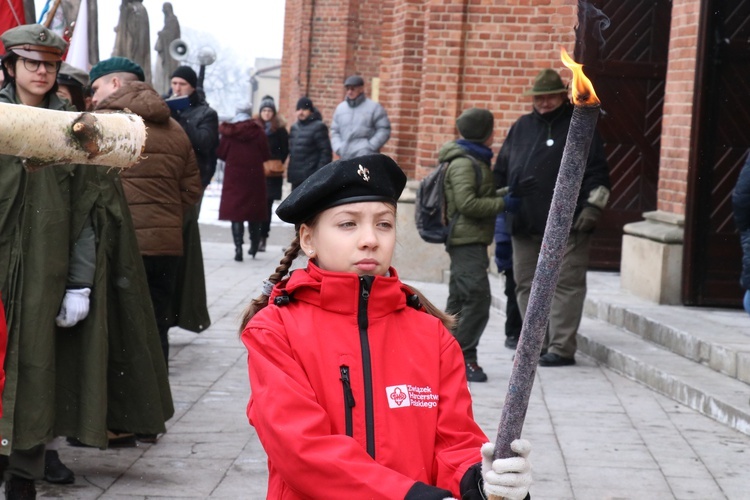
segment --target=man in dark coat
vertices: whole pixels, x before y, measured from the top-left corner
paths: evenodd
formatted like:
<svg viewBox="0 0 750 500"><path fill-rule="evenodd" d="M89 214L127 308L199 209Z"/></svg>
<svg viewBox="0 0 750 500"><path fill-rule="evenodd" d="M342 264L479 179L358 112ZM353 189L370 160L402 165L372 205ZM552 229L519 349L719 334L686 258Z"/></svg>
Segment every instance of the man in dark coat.
<svg viewBox="0 0 750 500"><path fill-rule="evenodd" d="M198 78L194 70L188 66L179 66L171 75L171 86L172 96L188 96L189 107L180 109L176 108L172 109L172 116L183 128L187 134L193 147L200 171L201 183L204 188L209 184L215 172L216 166L216 150L219 142L218 117L217 112L209 106L205 99L202 89L198 89Z"/></svg>
<svg viewBox="0 0 750 500"><path fill-rule="evenodd" d="M195 205L201 194L200 176L192 149L184 131L170 116L169 107L149 84L143 83L143 73L139 66L125 58L112 58L96 64L91 71L92 103L96 110L129 110L143 118L149 130L142 161L121 174L125 195L131 211L137 239L146 272L165 362L168 363L169 352L168 331L174 322L172 307L183 248L183 230L185 214Z"/></svg>
<svg viewBox="0 0 750 500"><path fill-rule="evenodd" d="M332 161L332 150L328 130L319 112L314 106L312 101L308 97L303 97L298 100L296 108L298 121L292 125L289 140L289 162L287 176L288 180L292 185L292 191L314 172Z"/></svg>
<svg viewBox="0 0 750 500"><path fill-rule="evenodd" d="M538 181L538 190L523 199L517 213L508 216L508 224L512 236L514 277L517 285L517 296L522 315L525 314L545 228L573 110L567 95L567 89L557 72L547 68L539 73L532 88L524 94L533 97L533 111L517 120L511 127L499 153L495 167L496 184L512 186L527 176L534 176ZM586 273L588 265L591 235L608 200L610 185L608 167L601 139L597 133L592 142L584 173L573 225L563 260L558 284L553 298L547 332L539 365L544 366L564 366L575 364L574 355L577 349L576 336L581 319L586 291Z"/></svg>
<svg viewBox="0 0 750 500"><path fill-rule="evenodd" d="M170 77L170 92L177 97L184 96L188 98L188 108L178 106L171 108L172 117L180 124L185 131L193 148L200 173L201 184L204 189L209 185L216 169L217 158L216 154L219 138L217 113L207 103L202 89L198 87L198 78L190 66L179 66ZM183 235L184 241L184 253L180 263L177 280L178 284L172 308L174 312L174 326L198 333L207 328L211 323L207 307L205 277L198 219L202 198L202 194L197 203L185 215Z"/></svg>

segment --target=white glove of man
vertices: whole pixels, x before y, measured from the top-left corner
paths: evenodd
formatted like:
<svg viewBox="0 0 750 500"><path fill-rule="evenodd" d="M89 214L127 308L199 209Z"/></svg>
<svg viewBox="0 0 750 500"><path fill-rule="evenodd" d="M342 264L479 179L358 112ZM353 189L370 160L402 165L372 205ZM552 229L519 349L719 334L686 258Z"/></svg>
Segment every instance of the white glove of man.
<svg viewBox="0 0 750 500"><path fill-rule="evenodd" d="M67 290L64 296L58 316L56 318L56 324L60 327L66 328L71 327L86 317L89 311L89 297L91 290L90 288L82 288L80 289L71 289Z"/></svg>
<svg viewBox="0 0 750 500"><path fill-rule="evenodd" d="M522 439L516 439L511 444L511 450L520 455L516 457L493 460L493 456L495 448L494 443L486 443L481 447L482 463L482 474L484 481L484 491L487 496L492 495L508 500L525 500L532 482L531 467L528 457L531 447L529 441Z"/></svg>

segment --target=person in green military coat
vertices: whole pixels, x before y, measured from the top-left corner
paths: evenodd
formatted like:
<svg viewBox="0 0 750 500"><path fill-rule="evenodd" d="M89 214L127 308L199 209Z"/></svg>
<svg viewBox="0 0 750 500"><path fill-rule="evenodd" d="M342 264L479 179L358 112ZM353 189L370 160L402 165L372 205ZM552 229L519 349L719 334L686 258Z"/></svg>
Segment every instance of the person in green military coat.
<svg viewBox="0 0 750 500"><path fill-rule="evenodd" d="M100 347L106 350L107 374L88 382L89 393L95 390L100 399L106 398L108 413L105 420L102 414L95 428L80 429L73 420L60 425L74 431L63 433L78 441L102 448L107 446L105 439L108 430L154 437L165 431L164 424L174 413L166 367L163 359L157 326L148 292L147 278L136 239L134 226L123 190L119 171L105 166L96 166L95 179L98 193L92 214L92 223L97 239L96 272L92 296L92 308L87 319L78 326L84 333L75 335L82 339L93 336L106 340ZM63 63L57 79L59 95L70 95L76 108L80 110L84 102L83 93L89 79L87 73ZM73 373L58 375L58 385L66 385L74 389L79 383L80 374ZM100 335L104 331L108 332L106 337ZM45 479L50 480L45 469Z"/></svg>
<svg viewBox="0 0 750 500"><path fill-rule="evenodd" d="M106 212L117 211L117 204L107 199L108 190L96 168L74 165L60 165L28 173L19 158L0 155L0 291L4 300L9 336L5 366L7 377L3 400L4 415L0 421L0 454L9 456L6 474L6 495L12 498L36 498L34 480L43 476L45 444L58 435L74 436L87 445L107 447L107 427L142 432L160 432L173 411L167 383L160 384L165 391L140 406L148 415L130 415L130 409L123 410L108 396L120 388L131 386L124 398L143 391L144 367L153 379L166 380L166 371L156 349L154 356L143 356L143 349L133 349L136 339L118 338L108 327L118 321L137 331L138 316L125 318L106 292L110 285L104 278L110 273L104 254L118 252L122 245L111 245L116 219ZM57 97L55 79L66 43L59 36L40 25L25 25L9 30L0 36L7 51L1 62L6 84L0 92L0 102L68 111L68 104ZM125 272L119 284L125 295L142 293ZM126 268L133 265L122 259L117 265Z"/></svg>

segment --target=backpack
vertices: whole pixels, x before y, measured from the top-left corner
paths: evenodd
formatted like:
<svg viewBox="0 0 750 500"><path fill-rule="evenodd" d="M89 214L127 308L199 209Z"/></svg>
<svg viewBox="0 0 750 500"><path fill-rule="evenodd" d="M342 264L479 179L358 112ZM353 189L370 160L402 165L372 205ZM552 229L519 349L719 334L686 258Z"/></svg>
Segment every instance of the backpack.
<svg viewBox="0 0 750 500"><path fill-rule="evenodd" d="M421 238L428 243L446 243L458 216L457 212L449 222L447 218L447 202L445 198L444 187L445 176L452 160L442 162L427 176L421 180L416 193L415 206L415 221L418 232ZM476 176L476 188L478 194L482 177L480 168L476 160L470 156L464 156L472 161Z"/></svg>

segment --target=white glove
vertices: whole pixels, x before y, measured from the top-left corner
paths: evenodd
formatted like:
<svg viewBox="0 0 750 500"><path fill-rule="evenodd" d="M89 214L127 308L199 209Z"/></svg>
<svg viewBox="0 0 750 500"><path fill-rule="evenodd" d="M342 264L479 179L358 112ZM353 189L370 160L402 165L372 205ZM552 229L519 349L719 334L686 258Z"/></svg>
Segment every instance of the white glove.
<svg viewBox="0 0 750 500"><path fill-rule="evenodd" d="M484 480L484 491L487 496L492 495L508 500L522 500L526 498L532 481L530 463L527 458L530 452L531 445L526 439L516 439L511 444L511 450L520 455L516 457L493 460L495 447L493 443L486 443L481 447L482 463L482 476Z"/></svg>
<svg viewBox="0 0 750 500"><path fill-rule="evenodd" d="M66 328L71 327L86 317L89 311L89 297L91 290L90 288L82 288L80 289L71 289L67 290L63 298L59 314L56 318L56 324L60 327Z"/></svg>

